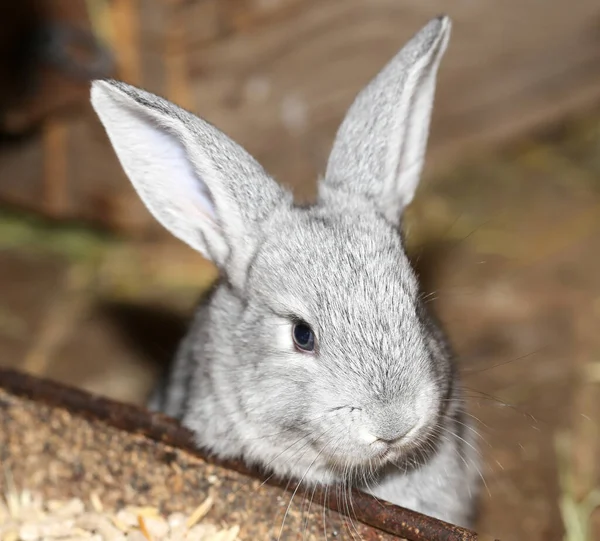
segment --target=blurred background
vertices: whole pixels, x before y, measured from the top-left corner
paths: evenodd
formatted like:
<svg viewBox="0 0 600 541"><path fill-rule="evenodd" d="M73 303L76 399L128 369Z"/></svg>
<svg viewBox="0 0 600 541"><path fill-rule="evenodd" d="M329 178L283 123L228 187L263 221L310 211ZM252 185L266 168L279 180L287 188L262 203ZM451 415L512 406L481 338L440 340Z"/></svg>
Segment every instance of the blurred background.
<svg viewBox="0 0 600 541"><path fill-rule="evenodd" d="M145 210L125 177L88 102L90 79L109 75L146 88L202 115L247 148L279 180L293 189L299 200L310 200L337 126L355 94L422 25L443 10L454 19L453 37L441 67L424 181L406 219L408 249L421 275L431 306L445 323L460 360L472 414L477 418L486 484L479 530L502 539L585 541L600 537L600 517L592 512L599 500L600 340L600 5L597 0L428 0L21 0L0 5L0 366L16 368L124 401L142 404L160 369L171 357L200 292L216 278L214 267L163 231Z"/></svg>

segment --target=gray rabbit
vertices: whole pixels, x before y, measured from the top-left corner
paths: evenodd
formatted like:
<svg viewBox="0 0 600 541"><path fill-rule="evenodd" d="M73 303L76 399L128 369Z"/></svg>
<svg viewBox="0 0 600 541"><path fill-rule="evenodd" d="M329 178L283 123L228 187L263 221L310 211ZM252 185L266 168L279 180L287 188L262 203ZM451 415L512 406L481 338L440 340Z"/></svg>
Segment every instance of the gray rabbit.
<svg viewBox="0 0 600 541"><path fill-rule="evenodd" d="M446 15L430 21L357 96L338 131L315 204L301 207L248 153L211 124L153 94L116 81L94 81L91 100L124 169L151 213L170 232L216 264L221 278L201 304L169 374L150 400L150 408L177 418L194 432L198 445L222 458L240 458L269 472L313 484L350 483L382 499L460 525L471 526L479 487L477 450L450 349L445 338L423 304L417 279L404 251L400 223L403 211L413 198L423 166L438 67L449 40L451 21Z"/></svg>

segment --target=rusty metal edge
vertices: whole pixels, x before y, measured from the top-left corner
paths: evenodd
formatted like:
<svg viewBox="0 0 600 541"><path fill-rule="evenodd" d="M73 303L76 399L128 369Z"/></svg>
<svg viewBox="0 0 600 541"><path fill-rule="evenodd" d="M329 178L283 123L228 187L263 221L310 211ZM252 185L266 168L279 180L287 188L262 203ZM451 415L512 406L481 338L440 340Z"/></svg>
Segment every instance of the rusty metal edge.
<svg viewBox="0 0 600 541"><path fill-rule="evenodd" d="M196 447L192 433L171 418L161 414L151 412L133 405L121 403L51 381L13 370L0 369L0 387L11 394L43 403L49 406L67 410L71 413L91 420L103 422L115 428L134 434L142 435L152 440L164 443L195 455L206 461L254 478L264 478L259 471L251 469L238 461L223 461L207 455ZM356 490L353 494L352 518L380 531L412 541L475 541L479 539L477 533L461 528L413 511L380 501L369 495ZM315 501L336 512L348 516L347 512L335 496L318 489ZM289 490L296 488L276 479L269 479L268 484Z"/></svg>

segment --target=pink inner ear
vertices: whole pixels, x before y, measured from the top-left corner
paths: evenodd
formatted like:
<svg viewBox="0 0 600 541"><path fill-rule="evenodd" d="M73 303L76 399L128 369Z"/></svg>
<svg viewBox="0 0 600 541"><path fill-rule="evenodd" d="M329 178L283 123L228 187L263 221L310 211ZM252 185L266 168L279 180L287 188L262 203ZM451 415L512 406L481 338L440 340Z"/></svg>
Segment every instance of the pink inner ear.
<svg viewBox="0 0 600 541"><path fill-rule="evenodd" d="M149 168L157 163L168 176L163 196L165 200L165 205L174 204L184 213L185 217L191 220L199 214L214 221L216 217L215 208L207 187L193 167L186 153L182 143L175 137L160 127L151 125L146 128L144 136L148 147L148 152L154 156L149 156L147 161Z"/></svg>
<svg viewBox="0 0 600 541"><path fill-rule="evenodd" d="M187 216L201 217L203 220L215 223L215 218L214 211L211 211L209 206L204 202L208 200L208 198L202 194L199 194L197 198L182 198L177 201L178 211Z"/></svg>
<svg viewBox="0 0 600 541"><path fill-rule="evenodd" d="M174 190L179 192L175 202L183 214L191 219L195 216L199 215L212 222L216 222L216 214L213 202L206 188L202 182L196 178L194 189L190 190L184 189L179 189L178 184L180 179L176 178Z"/></svg>

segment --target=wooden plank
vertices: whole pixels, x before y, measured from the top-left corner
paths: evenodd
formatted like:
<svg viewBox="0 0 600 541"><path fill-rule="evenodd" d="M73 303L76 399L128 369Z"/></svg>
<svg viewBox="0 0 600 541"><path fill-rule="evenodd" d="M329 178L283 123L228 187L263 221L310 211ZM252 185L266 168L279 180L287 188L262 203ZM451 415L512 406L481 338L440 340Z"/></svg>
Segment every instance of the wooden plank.
<svg viewBox="0 0 600 541"><path fill-rule="evenodd" d="M111 7L112 17L112 30L113 49L118 52L117 61L117 71L119 78L123 79L131 84L138 85L142 84L140 41L140 34L139 21L140 17L138 0L113 0Z"/></svg>
<svg viewBox="0 0 600 541"><path fill-rule="evenodd" d="M191 93L185 28L185 21L189 15L182 0L169 0L166 15L166 27L164 39L164 55L166 71L166 89L165 97L187 109L193 108L193 97Z"/></svg>

